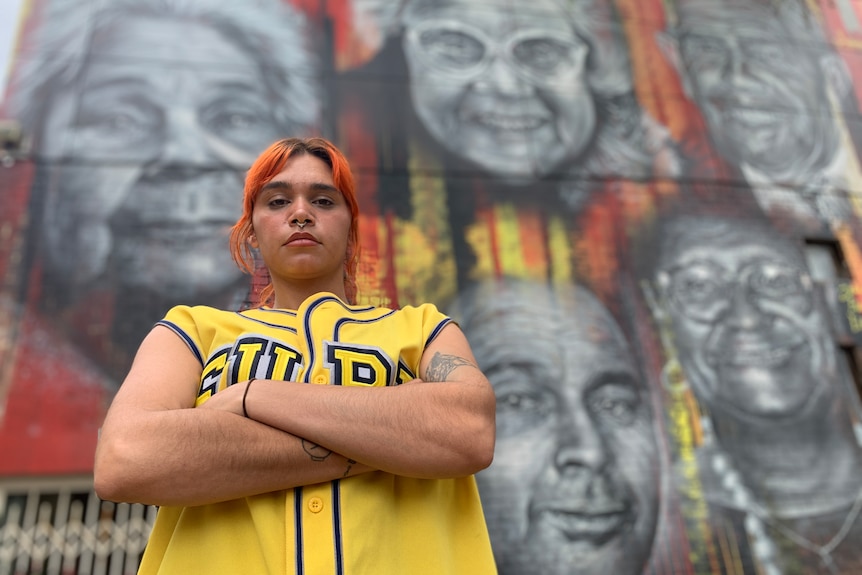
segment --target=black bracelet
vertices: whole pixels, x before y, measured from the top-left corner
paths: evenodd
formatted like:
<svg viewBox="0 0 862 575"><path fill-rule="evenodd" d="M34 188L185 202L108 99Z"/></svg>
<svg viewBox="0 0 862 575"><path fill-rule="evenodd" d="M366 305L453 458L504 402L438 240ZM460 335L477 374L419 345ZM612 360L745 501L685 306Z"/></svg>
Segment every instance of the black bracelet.
<svg viewBox="0 0 862 575"><path fill-rule="evenodd" d="M252 378L248 382L246 387L243 393L242 402L242 407L243 415L247 418L249 418L246 407L246 400L251 384L256 379Z"/></svg>

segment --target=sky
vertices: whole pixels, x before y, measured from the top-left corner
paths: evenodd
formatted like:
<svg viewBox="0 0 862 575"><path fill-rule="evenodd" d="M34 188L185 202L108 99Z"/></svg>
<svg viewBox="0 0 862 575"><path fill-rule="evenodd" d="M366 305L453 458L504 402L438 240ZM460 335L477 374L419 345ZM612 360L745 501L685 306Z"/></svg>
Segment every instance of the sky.
<svg viewBox="0 0 862 575"><path fill-rule="evenodd" d="M24 2L24 0L0 0L0 99L2 99L8 79L12 50L17 35L19 18Z"/></svg>

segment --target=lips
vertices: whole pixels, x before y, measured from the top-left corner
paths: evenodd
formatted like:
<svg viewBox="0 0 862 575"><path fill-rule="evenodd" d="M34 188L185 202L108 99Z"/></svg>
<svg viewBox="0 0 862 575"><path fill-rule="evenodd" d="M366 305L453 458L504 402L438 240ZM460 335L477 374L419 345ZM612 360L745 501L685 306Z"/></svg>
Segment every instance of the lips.
<svg viewBox="0 0 862 575"><path fill-rule="evenodd" d="M710 363L714 366L721 364L733 367L751 368L774 368L784 364L798 353L803 346L805 342L801 340L792 340L783 342L762 340L757 342L748 341L744 342L737 341L724 346L722 350L710 355Z"/></svg>
<svg viewBox="0 0 862 575"><path fill-rule="evenodd" d="M305 232L298 232L291 235L285 243L284 245L299 246L310 246L319 244L319 241L312 234Z"/></svg>
<svg viewBox="0 0 862 575"><path fill-rule="evenodd" d="M486 128L500 131L521 132L533 131L548 123L546 118L533 115L513 115L500 113L488 112L489 113L476 114L468 119L473 122Z"/></svg>
<svg viewBox="0 0 862 575"><path fill-rule="evenodd" d="M753 129L769 127L781 122L782 115L775 113L775 102L763 100L757 96L753 97L738 94L730 97L722 96L708 98L711 106L720 113L725 121Z"/></svg>
<svg viewBox="0 0 862 575"><path fill-rule="evenodd" d="M561 533L569 540L585 540L602 543L614 537L626 527L632 520L631 513L626 509L604 511L593 511L589 512L549 508L540 511L538 518Z"/></svg>
<svg viewBox="0 0 862 575"><path fill-rule="evenodd" d="M635 514L632 504L625 499L611 498L604 496L598 496L589 501L579 497L547 500L535 506L532 513L534 520L554 529L570 540L585 540L600 544L614 537L633 523Z"/></svg>

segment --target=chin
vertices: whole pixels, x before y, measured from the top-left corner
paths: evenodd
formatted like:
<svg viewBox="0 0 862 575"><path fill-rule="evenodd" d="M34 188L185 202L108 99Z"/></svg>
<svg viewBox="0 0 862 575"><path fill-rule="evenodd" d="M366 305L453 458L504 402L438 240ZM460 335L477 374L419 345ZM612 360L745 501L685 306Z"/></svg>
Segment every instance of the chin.
<svg viewBox="0 0 862 575"><path fill-rule="evenodd" d="M637 549L624 549L617 539L600 548L584 549L587 545L580 545L576 542L561 545L536 547L529 549L512 550L505 556L498 558L499 575L641 575L645 560Z"/></svg>

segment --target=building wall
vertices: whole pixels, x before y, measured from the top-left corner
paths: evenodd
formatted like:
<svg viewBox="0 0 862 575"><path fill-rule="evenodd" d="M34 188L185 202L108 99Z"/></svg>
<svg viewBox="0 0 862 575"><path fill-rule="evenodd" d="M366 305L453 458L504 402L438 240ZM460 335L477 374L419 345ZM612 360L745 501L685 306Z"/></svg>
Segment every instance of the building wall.
<svg viewBox="0 0 862 575"><path fill-rule="evenodd" d="M862 342L859 167L862 10L851 0L411 0L401 4L367 0L261 0L232 4L209 0L31 0L24 1L1 114L23 130L22 148L6 153L0 184L0 476L20 478L90 474L99 423L144 334L174 304L247 307L255 290L227 255L225 230L238 216L243 172L259 151L281 136L324 135L345 150L357 177L361 212L360 300L395 307L431 300L459 320L498 396L496 463L477 476L501 573L857 573L862 571L862 459L856 342Z"/></svg>

